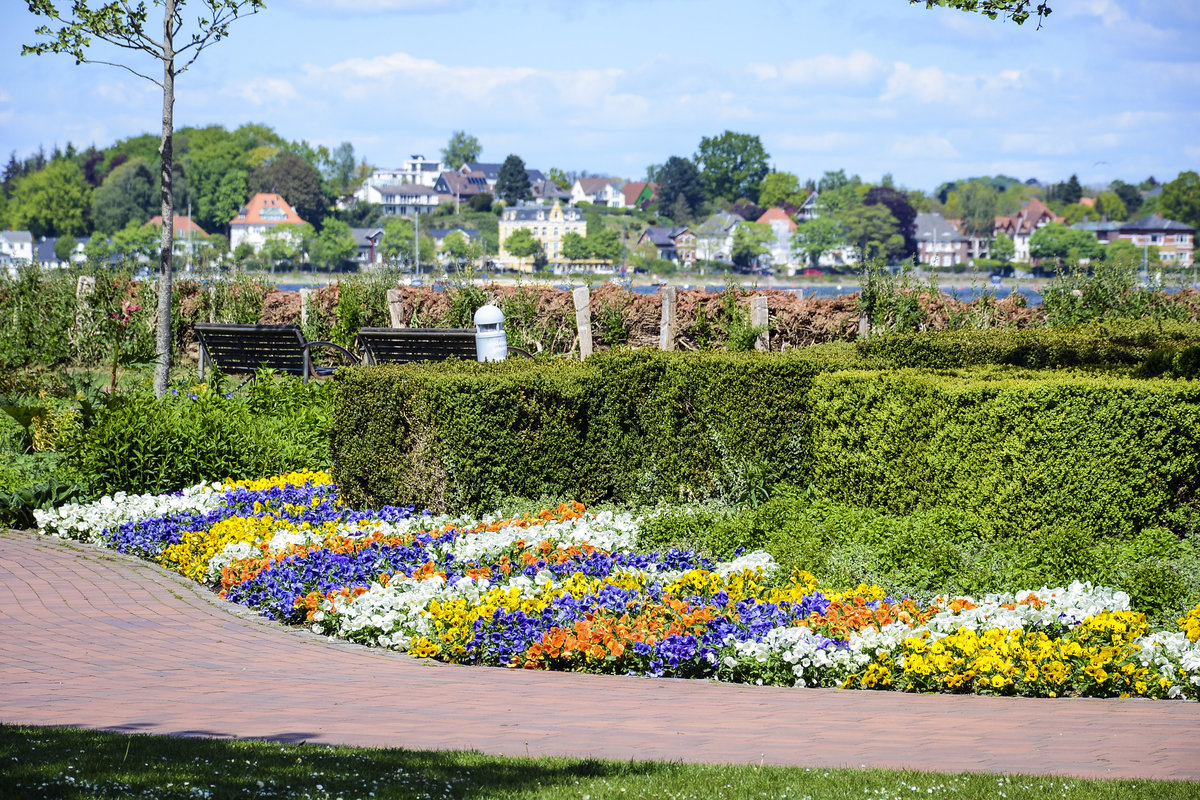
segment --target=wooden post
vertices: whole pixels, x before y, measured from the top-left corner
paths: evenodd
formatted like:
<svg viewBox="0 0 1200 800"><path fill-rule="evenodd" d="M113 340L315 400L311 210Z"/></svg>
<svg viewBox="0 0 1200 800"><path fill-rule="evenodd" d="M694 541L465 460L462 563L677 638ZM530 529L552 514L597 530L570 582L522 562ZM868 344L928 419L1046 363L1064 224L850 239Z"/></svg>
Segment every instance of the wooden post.
<svg viewBox="0 0 1200 800"><path fill-rule="evenodd" d="M396 328L404 327L401 317L402 297L402 292L398 289L389 289L386 293L387 302L391 327Z"/></svg>
<svg viewBox="0 0 1200 800"><path fill-rule="evenodd" d="M751 327L762 327L762 331L757 338L755 344L756 349L762 351L769 351L769 332L768 327L769 323L768 298L764 296L755 296L750 299Z"/></svg>
<svg viewBox="0 0 1200 800"><path fill-rule="evenodd" d="M661 350L672 350L676 347L674 342L676 326L677 292L676 286L665 286L660 290L661 302L661 318L659 346Z"/></svg>
<svg viewBox="0 0 1200 800"><path fill-rule="evenodd" d="M300 323L302 327L307 326L308 320L308 311L312 292L312 288L302 288L299 290L300 298Z"/></svg>
<svg viewBox="0 0 1200 800"><path fill-rule="evenodd" d="M593 353L593 346L591 328L590 299L590 291L586 286L574 289L572 293L576 314L576 320L580 345L581 359L585 359Z"/></svg>
<svg viewBox="0 0 1200 800"><path fill-rule="evenodd" d="M208 323L216 323L216 312L217 290L215 285L209 287L209 302L210 306Z"/></svg>

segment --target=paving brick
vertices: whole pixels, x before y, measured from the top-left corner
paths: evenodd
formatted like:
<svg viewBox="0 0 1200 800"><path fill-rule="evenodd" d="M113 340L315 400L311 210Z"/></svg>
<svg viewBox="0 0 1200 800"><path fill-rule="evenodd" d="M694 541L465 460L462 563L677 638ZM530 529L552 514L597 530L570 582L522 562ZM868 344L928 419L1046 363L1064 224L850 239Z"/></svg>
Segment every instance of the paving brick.
<svg viewBox="0 0 1200 800"><path fill-rule="evenodd" d="M1200 704L1171 701L970 697L730 685L707 682L520 671L441 664L338 642L279 625L219 599L206 588L133 557L28 532L0 532L0 721L17 724L66 725L131 732L432 749L474 749L498 755L550 755L701 762L873 767L1068 775L1086 777L1200 780Z"/></svg>

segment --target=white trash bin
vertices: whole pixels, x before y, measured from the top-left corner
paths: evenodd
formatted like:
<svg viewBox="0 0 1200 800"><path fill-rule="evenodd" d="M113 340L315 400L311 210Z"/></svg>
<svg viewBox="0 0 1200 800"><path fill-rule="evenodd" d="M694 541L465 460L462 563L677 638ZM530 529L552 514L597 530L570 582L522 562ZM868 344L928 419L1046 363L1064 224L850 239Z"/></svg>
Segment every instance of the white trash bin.
<svg viewBox="0 0 1200 800"><path fill-rule="evenodd" d="M501 309L493 305L484 305L475 312L474 319L476 334L477 361L481 362L490 361L504 361L507 354L507 338L503 326L504 316Z"/></svg>

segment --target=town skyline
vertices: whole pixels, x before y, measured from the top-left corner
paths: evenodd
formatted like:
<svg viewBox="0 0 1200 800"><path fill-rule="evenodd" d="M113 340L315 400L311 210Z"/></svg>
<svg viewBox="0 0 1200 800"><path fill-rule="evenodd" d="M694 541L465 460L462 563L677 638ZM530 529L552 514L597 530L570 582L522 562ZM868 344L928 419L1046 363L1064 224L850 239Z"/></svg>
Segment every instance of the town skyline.
<svg viewBox="0 0 1200 800"><path fill-rule="evenodd" d="M1200 7L1185 1L1059 0L1040 29L943 9L928 10L897 0L861 0L852 8L824 0L788 7L753 1L731 10L708 0L690 4L661 0L635 5L623 0L547 7L521 0L479 4L471 0L381 0L353 3L283 0L232 27L229 37L179 77L175 127L264 123L286 138L332 147L349 140L359 157L376 167L392 168L414 153L437 159L452 130L464 130L481 140L481 161L498 162L515 152L530 166L640 180L648 165L694 153L701 138L732 130L760 136L774 167L810 179L840 168L876 183L887 172L901 185L927 191L956 178L998 174L1053 183L1075 173L1086 186L1154 176L1163 183L1200 162L1200 63L1191 44L1200 30ZM34 41L35 18L21 6L0 11L0 147L23 158L41 147L99 145L157 130L161 101L153 84L108 66L82 65L62 56L20 56L20 46Z"/></svg>

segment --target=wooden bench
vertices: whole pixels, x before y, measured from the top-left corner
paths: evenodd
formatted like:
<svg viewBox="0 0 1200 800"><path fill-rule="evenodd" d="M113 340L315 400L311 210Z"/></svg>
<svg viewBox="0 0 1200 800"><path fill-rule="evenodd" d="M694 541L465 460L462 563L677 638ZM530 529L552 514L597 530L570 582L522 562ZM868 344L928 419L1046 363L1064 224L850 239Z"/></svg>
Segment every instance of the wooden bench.
<svg viewBox="0 0 1200 800"><path fill-rule="evenodd" d="M366 327L360 329L355 347L363 354L363 364L406 363L421 361L439 361L452 358L475 361L477 357L475 329ZM529 353L519 348L508 347L508 354L532 357Z"/></svg>
<svg viewBox="0 0 1200 800"><path fill-rule="evenodd" d="M252 378L258 370L264 368L299 376L306 382L312 377L324 377L332 373L336 367L313 365L312 354L314 348L324 348L343 355L352 363L359 363L360 359L348 350L330 342L306 340L298 325L261 325L198 323L195 327L200 346L199 375L203 379L206 366L214 366L225 374L244 374Z"/></svg>

